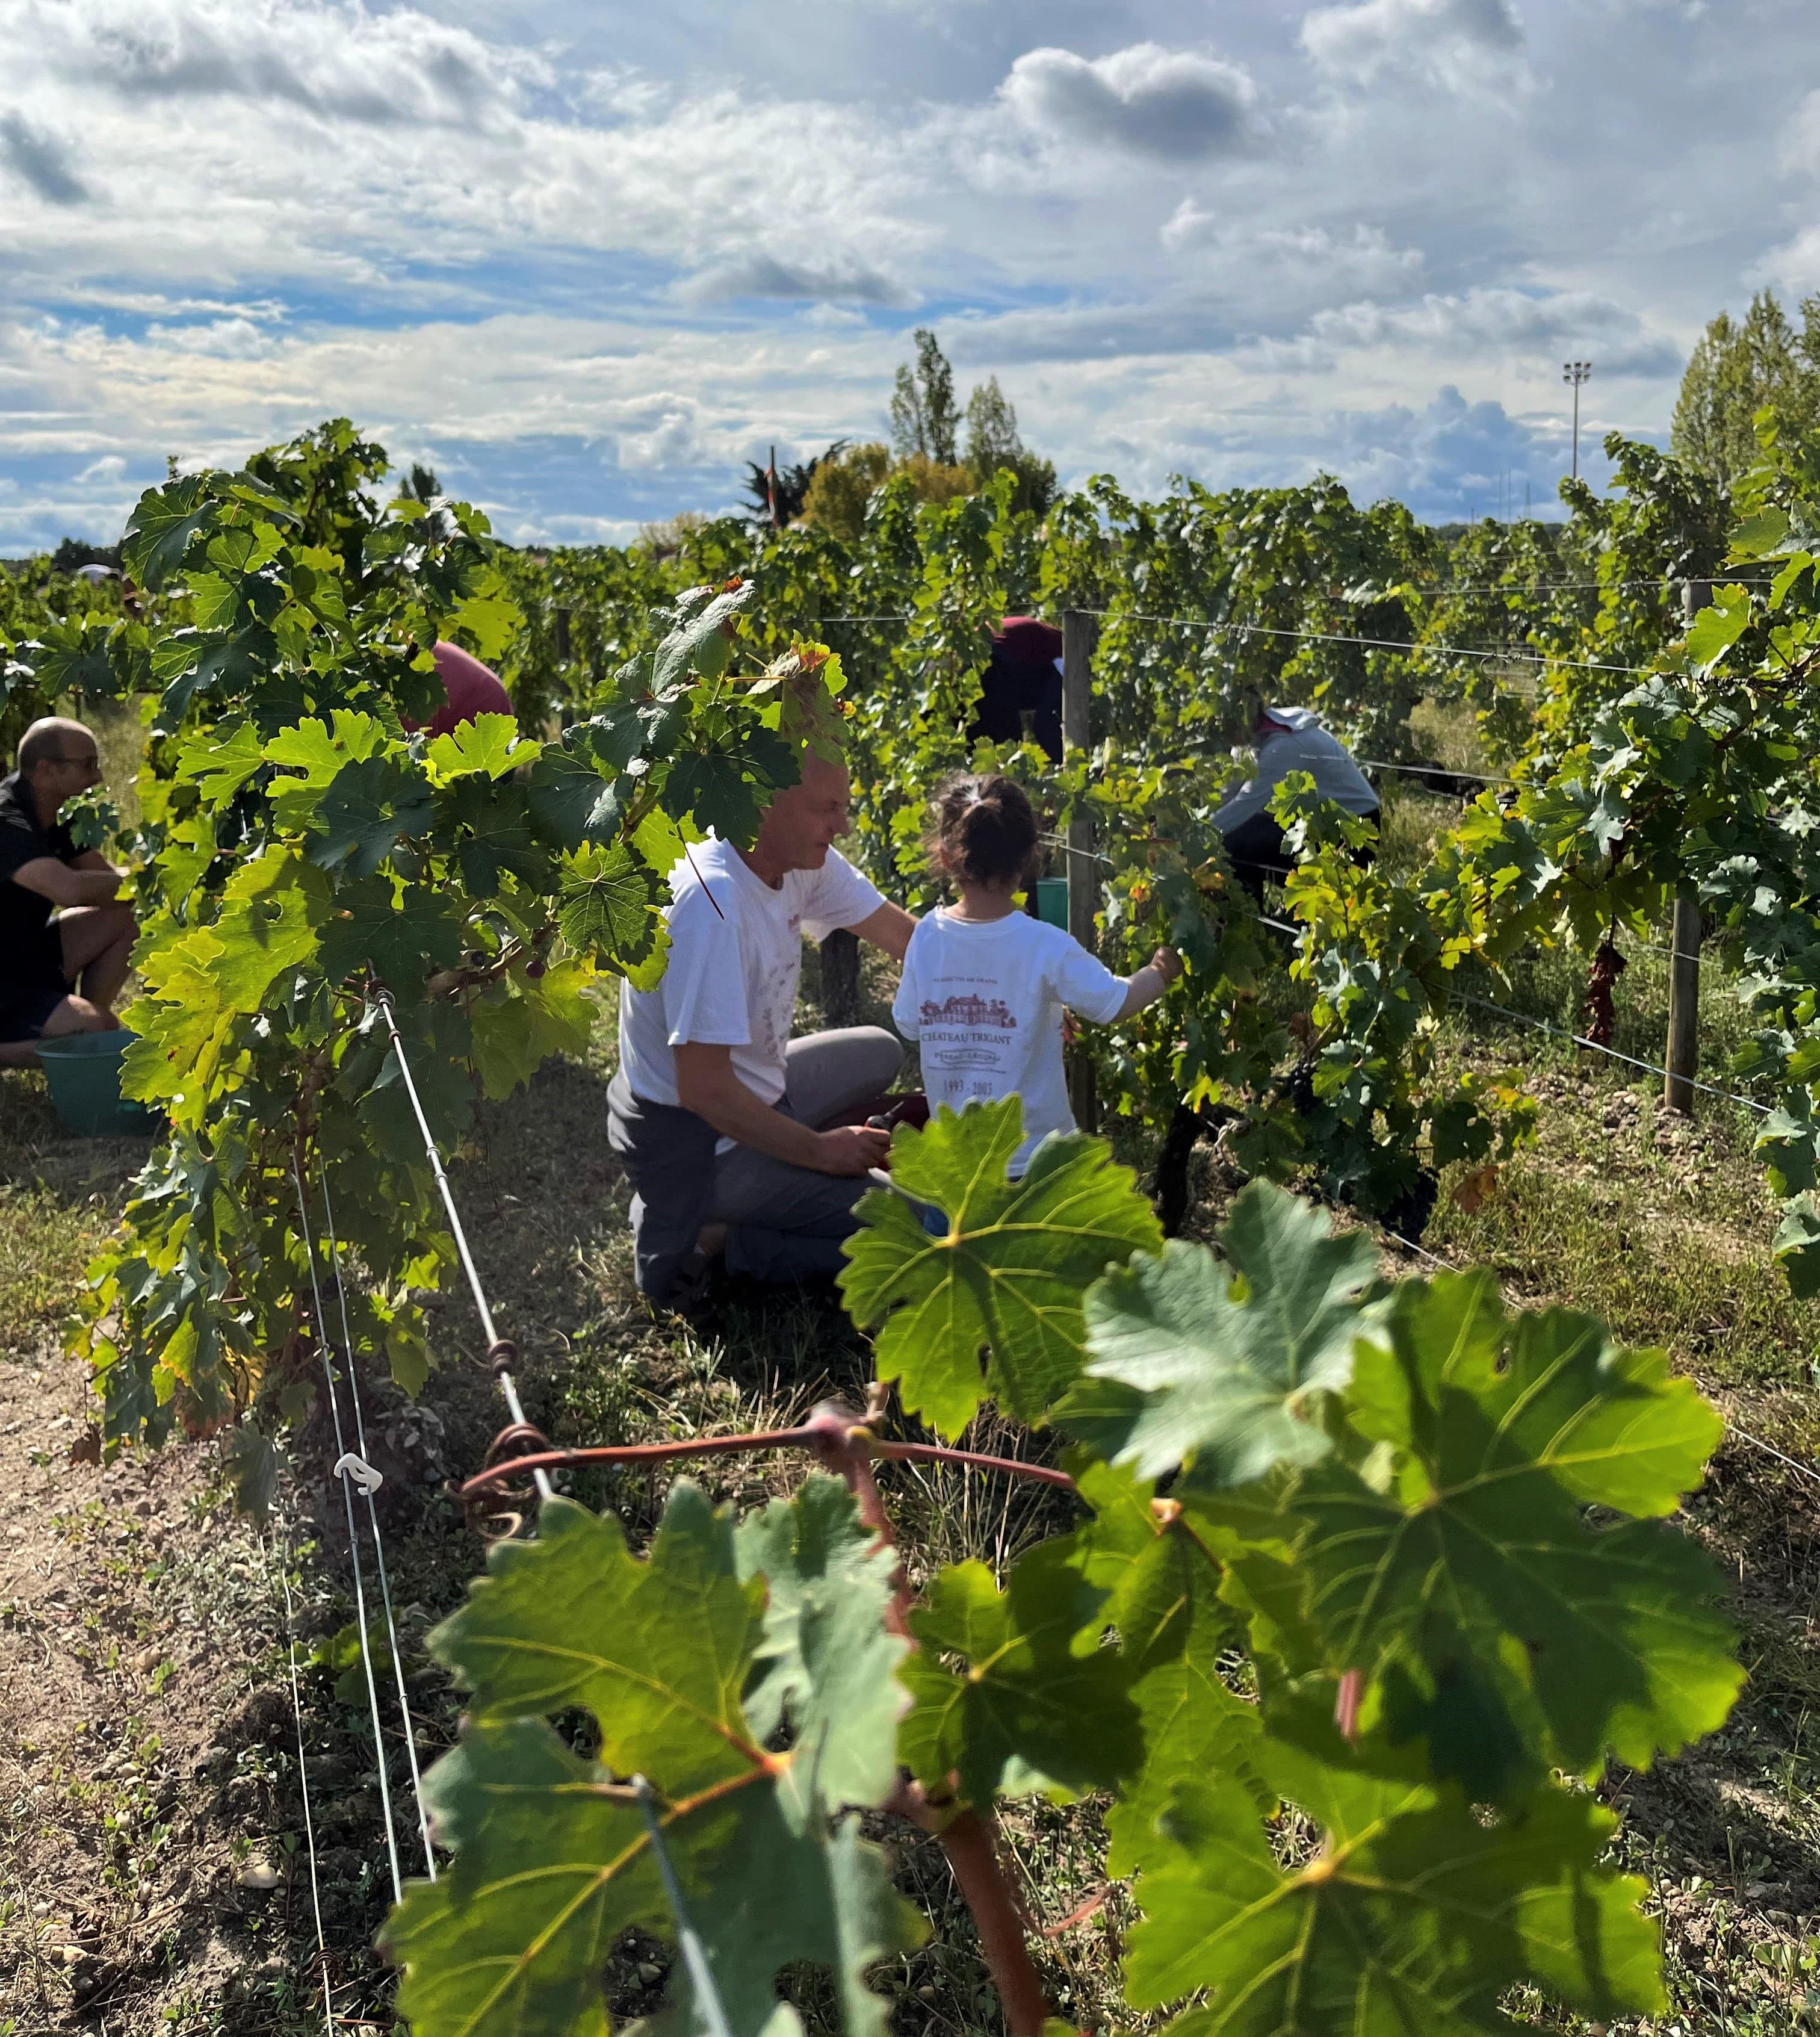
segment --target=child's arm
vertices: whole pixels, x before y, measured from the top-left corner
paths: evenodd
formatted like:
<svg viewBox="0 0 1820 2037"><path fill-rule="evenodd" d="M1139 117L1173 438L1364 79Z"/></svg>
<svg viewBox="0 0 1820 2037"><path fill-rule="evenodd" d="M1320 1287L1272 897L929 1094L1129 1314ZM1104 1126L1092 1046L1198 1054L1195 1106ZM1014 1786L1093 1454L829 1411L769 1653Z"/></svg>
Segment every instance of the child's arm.
<svg viewBox="0 0 1820 2037"><path fill-rule="evenodd" d="M1150 962L1127 979L1126 997L1117 1017L1122 1019L1138 1012L1160 998L1167 987L1181 975L1183 966L1179 954L1168 947L1158 947Z"/></svg>

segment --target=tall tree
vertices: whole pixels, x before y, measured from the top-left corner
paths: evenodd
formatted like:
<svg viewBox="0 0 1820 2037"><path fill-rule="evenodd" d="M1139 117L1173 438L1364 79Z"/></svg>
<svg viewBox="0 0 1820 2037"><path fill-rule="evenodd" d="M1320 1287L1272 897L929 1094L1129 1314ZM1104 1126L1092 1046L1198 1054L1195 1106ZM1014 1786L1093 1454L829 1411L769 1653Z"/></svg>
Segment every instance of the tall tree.
<svg viewBox="0 0 1820 2037"><path fill-rule="evenodd" d="M905 363L898 368L889 409L894 452L901 461L919 454L942 465L955 465L961 416L955 399L953 372L932 330L918 327L914 333L916 357L914 365Z"/></svg>
<svg viewBox="0 0 1820 2037"><path fill-rule="evenodd" d="M1798 330L1772 291L1758 293L1743 320L1735 321L1724 311L1711 323L1694 350L1683 377L1673 421L1671 446L1677 456L1727 486L1756 463L1760 455L1754 431L1755 414L1765 406L1774 406L1788 430L1804 435L1820 426L1820 293L1802 303L1803 326Z"/></svg>
<svg viewBox="0 0 1820 2037"><path fill-rule="evenodd" d="M778 465L774 471L754 461L747 463L744 486L750 507L747 517L748 522L784 527L800 520L807 494L814 476L824 463L838 459L848 442L840 439L806 463Z"/></svg>
<svg viewBox="0 0 1820 2037"><path fill-rule="evenodd" d="M983 487L1000 469L1009 468L1018 477L1014 507L1041 515L1048 509L1056 492L1054 464L1029 451L1021 440L1014 406L1002 391L995 376L974 387L967 405L965 462L976 488Z"/></svg>

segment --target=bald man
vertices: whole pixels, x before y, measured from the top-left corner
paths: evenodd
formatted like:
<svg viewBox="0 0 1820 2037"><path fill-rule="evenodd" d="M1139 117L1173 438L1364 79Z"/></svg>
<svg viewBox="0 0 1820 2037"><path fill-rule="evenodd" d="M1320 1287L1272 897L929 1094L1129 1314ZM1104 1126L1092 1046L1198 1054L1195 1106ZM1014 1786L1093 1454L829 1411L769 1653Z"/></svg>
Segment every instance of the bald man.
<svg viewBox="0 0 1820 2037"><path fill-rule="evenodd" d="M112 1006L124 982L137 929L131 909L119 896L122 875L96 851L78 851L59 816L66 802L100 780L96 739L82 723L59 717L36 721L21 739L14 774L0 780L0 1065L34 1061L40 1040L117 1028Z"/></svg>

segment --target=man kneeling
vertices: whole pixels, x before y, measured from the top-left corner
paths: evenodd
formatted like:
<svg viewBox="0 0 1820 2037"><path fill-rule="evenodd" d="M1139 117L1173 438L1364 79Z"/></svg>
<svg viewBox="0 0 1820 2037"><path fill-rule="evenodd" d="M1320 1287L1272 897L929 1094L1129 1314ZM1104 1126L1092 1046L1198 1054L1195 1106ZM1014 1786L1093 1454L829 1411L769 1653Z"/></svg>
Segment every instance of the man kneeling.
<svg viewBox="0 0 1820 2037"><path fill-rule="evenodd" d="M77 720L51 717L33 723L20 743L16 773L0 781L0 1065L34 1061L40 1040L117 1028L112 1007L124 981L137 930L131 909L118 898L122 875L96 851L77 851L59 814L67 800L98 782L101 776L95 735Z"/></svg>
<svg viewBox="0 0 1820 2037"><path fill-rule="evenodd" d="M610 1141L625 1162L636 1193L631 1208L638 1287L655 1302L678 1299L722 1249L728 1271L778 1283L836 1272L867 1171L886 1157L888 1135L846 1121L895 1080L904 1060L899 1041L880 1027L854 1027L790 1040L805 932L815 939L844 928L901 961L916 924L832 848L848 826L847 768L810 754L799 783L774 797L750 852L712 838L697 846L672 875L668 966L658 988L644 994L621 986L619 1070L609 1089Z"/></svg>

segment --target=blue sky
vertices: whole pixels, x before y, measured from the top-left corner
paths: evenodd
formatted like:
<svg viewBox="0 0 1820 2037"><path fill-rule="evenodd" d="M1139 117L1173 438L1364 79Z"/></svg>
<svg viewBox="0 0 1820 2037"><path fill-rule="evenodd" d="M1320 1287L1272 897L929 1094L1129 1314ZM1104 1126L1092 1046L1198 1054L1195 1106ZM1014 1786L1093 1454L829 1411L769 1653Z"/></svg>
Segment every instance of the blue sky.
<svg viewBox="0 0 1820 2037"><path fill-rule="evenodd" d="M1582 461L1596 479L1603 430L1665 435L1682 361L1706 319L1768 282L1792 298L1820 285L1820 13L1795 0L1335 0L1327 6L1147 0L784 0L606 9L568 0L355 7L318 0L0 0L0 553L78 534L109 538L166 459L221 460L338 412L481 504L511 539L623 539L643 520L731 503L743 459L882 433L891 373L917 323L935 326L965 387L993 372L1067 481L1107 468L1146 492L1183 471L1214 486L1338 473L1362 497L1394 493L1437 519L1552 498L1569 457L1563 357L1590 357Z"/></svg>

